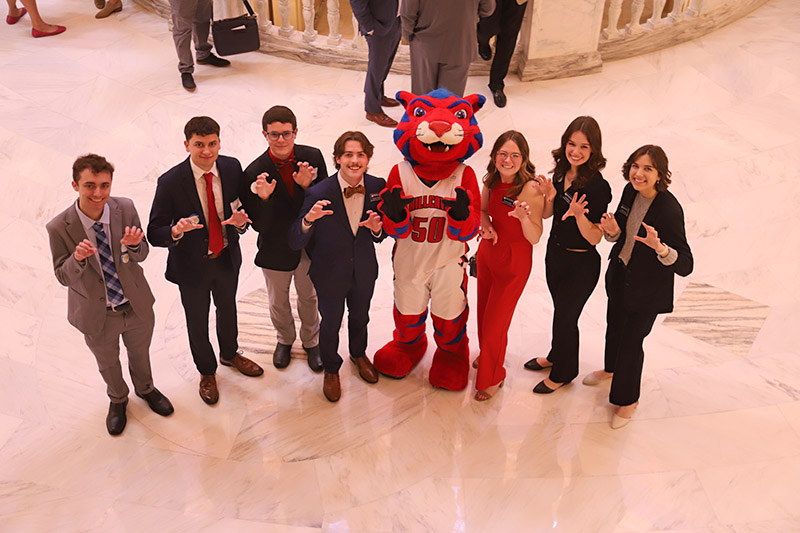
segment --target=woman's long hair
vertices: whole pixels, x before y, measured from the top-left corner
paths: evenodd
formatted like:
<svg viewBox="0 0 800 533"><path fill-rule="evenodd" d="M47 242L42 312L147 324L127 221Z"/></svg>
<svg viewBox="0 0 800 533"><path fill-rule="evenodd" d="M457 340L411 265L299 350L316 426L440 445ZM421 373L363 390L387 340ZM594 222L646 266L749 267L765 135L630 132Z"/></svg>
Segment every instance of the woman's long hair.
<svg viewBox="0 0 800 533"><path fill-rule="evenodd" d="M605 167L606 160L602 153L602 136L600 128L596 120L590 116L580 116L573 120L562 135L560 147L552 151L555 164L552 172L554 181L559 181L564 178L571 165L566 155L566 149L567 143L574 132L579 131L585 135L591 148L591 154L588 160L577 168L578 175L572 185L578 188L583 188L594 175Z"/></svg>
<svg viewBox="0 0 800 533"><path fill-rule="evenodd" d="M500 135L495 142L492 149L489 162L487 166L487 173L482 181L486 187L490 189L501 180L500 174L495 164L497 153L506 142L510 140L517 144L522 158L522 162L519 170L514 178L512 187L509 189L508 196L517 197L526 183L535 178L535 166L530 160L530 151L529 146L523 134L515 130L509 130Z"/></svg>

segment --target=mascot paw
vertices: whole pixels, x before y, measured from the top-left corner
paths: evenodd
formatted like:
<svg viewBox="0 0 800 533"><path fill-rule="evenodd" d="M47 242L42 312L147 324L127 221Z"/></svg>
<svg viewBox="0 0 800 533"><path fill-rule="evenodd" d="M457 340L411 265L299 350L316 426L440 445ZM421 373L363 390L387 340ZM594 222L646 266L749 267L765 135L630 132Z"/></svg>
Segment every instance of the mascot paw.
<svg viewBox="0 0 800 533"><path fill-rule="evenodd" d="M460 391L466 388L468 381L469 365L468 354L459 354L437 349L434 356L429 375L429 380L432 386L453 391Z"/></svg>
<svg viewBox="0 0 800 533"><path fill-rule="evenodd" d="M470 202L468 194L464 188L458 187L456 190L456 199L450 202L450 207L447 214L454 220L459 221L465 221L469 216L470 212L469 210Z"/></svg>
<svg viewBox="0 0 800 533"><path fill-rule="evenodd" d="M376 369L383 374L396 378L402 378L408 375L423 357L427 348L427 338L423 335L418 341L412 344L401 343L393 340L374 353L373 362Z"/></svg>

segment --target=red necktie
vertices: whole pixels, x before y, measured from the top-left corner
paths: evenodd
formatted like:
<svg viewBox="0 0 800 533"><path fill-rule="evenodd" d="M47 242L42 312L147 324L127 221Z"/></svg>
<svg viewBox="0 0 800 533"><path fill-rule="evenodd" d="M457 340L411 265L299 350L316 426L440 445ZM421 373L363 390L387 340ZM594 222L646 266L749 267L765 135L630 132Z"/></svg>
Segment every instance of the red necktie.
<svg viewBox="0 0 800 533"><path fill-rule="evenodd" d="M208 208L208 214L207 221L209 236L209 249L212 254L216 255L220 253L224 247L221 223L217 213L215 199L213 191L213 174L209 172L203 175L206 182L206 188Z"/></svg>

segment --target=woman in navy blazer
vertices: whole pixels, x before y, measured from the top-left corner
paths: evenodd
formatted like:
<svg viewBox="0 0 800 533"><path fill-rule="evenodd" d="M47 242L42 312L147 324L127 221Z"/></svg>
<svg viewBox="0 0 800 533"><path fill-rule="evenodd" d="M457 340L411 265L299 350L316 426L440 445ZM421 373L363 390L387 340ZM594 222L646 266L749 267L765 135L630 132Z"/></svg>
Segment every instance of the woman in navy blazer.
<svg viewBox="0 0 800 533"><path fill-rule="evenodd" d="M607 239L614 242L606 275L606 290L608 296L605 367L586 376L583 383L593 385L612 377L610 403L619 406L612 420L612 428L617 429L628 423L638 403L644 354L643 341L650 332L658 314L671 312L673 308L674 275L688 276L693 270L693 257L685 235L684 215L680 203L667 189L671 182L667 156L659 146L645 145L634 151L623 166L623 178L630 183L625 188L616 213L604 213L600 224Z"/></svg>

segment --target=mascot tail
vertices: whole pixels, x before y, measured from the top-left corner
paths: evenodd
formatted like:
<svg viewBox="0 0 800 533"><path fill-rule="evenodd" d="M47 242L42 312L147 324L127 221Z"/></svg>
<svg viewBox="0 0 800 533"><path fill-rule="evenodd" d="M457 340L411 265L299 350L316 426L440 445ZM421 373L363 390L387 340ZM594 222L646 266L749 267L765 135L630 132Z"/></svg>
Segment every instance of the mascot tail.
<svg viewBox="0 0 800 533"><path fill-rule="evenodd" d="M373 363L377 370L383 374L396 378L402 378L408 375L423 357L427 348L427 337L425 333L425 325L427 317L427 310L420 315L407 315L401 314L395 305L393 312L395 327L392 340L374 354Z"/></svg>

